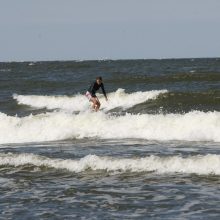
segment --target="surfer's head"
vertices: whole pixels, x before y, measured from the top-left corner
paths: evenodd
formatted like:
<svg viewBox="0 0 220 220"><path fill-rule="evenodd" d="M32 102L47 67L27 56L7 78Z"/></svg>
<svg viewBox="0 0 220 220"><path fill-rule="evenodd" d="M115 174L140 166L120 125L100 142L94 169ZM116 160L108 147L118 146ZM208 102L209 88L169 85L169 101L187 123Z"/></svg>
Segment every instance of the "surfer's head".
<svg viewBox="0 0 220 220"><path fill-rule="evenodd" d="M100 85L102 82L102 77L100 76L98 77L96 77L96 82Z"/></svg>

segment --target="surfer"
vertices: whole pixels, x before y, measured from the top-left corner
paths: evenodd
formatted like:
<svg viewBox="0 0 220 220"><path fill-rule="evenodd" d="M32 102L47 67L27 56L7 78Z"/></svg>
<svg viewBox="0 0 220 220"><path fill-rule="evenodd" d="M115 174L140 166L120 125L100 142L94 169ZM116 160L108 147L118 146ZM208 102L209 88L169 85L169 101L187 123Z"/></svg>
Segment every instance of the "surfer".
<svg viewBox="0 0 220 220"><path fill-rule="evenodd" d="M92 106L95 111L98 111L100 107L100 105L101 105L99 100L96 95L96 91L101 87L101 88L107 102L108 99L106 95L105 88L104 90L104 85L102 81L102 77L97 77L95 82L93 82L86 93L86 95L90 102L94 103L93 104Z"/></svg>

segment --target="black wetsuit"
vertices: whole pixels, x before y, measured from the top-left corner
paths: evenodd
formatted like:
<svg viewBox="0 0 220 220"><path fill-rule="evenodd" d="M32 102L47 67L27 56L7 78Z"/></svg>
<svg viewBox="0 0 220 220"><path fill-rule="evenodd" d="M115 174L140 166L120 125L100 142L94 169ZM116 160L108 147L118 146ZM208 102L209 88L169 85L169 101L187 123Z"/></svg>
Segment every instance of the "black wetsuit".
<svg viewBox="0 0 220 220"><path fill-rule="evenodd" d="M95 81L95 82L91 84L90 89L89 87L88 91L91 95L92 97L96 97L96 91L99 90L100 86L101 88L103 93L106 98L106 94L103 83L99 84Z"/></svg>

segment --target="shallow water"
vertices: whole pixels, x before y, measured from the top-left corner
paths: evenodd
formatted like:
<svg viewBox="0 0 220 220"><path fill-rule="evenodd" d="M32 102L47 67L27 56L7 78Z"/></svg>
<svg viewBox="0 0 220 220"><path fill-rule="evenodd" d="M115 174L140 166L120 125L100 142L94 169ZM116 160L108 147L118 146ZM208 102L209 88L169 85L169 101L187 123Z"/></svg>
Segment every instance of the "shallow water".
<svg viewBox="0 0 220 220"><path fill-rule="evenodd" d="M10 145L2 146L0 155L5 154L21 155L26 154L16 165L1 165L0 179L1 183L0 191L1 213L5 218L14 218L18 219L31 218L84 218L99 218L103 219L116 218L140 219L145 217L174 219L179 218L197 218L218 217L220 197L219 192L219 185L220 181L219 176L211 173L202 174L182 172L177 164L177 172L168 169L168 173L157 173L161 170L155 171L125 171L118 169L116 164L112 172L105 169L94 170L89 167L79 172L75 172L68 170L68 166L71 161L78 161L88 155L96 155L100 157L108 157L118 162L123 158L129 158L134 160L138 158L143 158L152 155L165 158L176 156L179 158L189 158L193 156L210 154L214 155L219 153L218 144L207 143L187 142L183 143L177 142L149 142L145 140L118 140L98 141L92 140L88 145L88 141L66 141L57 143L32 144L25 146ZM62 161L69 160L69 163L65 164L64 168L54 168L55 164L50 161L48 166L40 165L42 166L33 165L36 161L33 159L26 164L20 165L30 154L44 156L47 160L58 159ZM10 160L11 164L16 158ZM107 165L103 162L102 166Z"/></svg>

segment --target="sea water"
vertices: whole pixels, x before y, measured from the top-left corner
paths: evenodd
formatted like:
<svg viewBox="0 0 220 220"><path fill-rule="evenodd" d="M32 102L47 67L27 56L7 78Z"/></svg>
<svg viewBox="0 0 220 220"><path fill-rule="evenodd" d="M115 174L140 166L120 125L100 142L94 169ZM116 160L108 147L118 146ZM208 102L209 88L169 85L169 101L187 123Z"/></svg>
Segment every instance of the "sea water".
<svg viewBox="0 0 220 220"><path fill-rule="evenodd" d="M0 63L0 215L0 219L139 219L219 219L220 213L220 151L220 58L207 59L132 60L71 61L37 62L20 62ZM102 76L108 99L107 103L100 92L97 95L102 105L99 112L93 112L85 94L91 83L95 80L96 76Z"/></svg>

